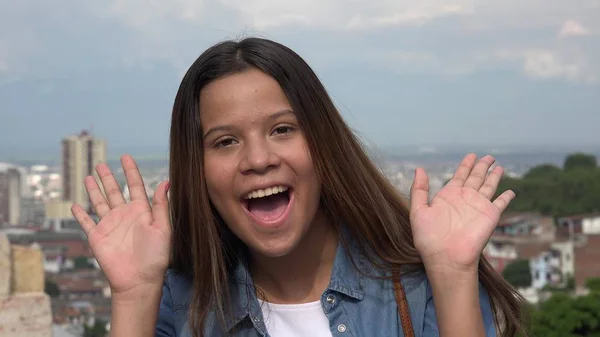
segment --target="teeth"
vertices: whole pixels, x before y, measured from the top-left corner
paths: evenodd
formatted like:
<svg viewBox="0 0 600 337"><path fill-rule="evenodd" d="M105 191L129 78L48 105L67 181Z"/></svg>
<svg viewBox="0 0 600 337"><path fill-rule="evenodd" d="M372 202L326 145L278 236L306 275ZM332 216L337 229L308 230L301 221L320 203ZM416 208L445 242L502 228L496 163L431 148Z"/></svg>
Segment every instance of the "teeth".
<svg viewBox="0 0 600 337"><path fill-rule="evenodd" d="M250 192L246 197L246 199L259 198L260 198L283 192L288 190L288 187L280 186L273 186L275 187L270 187L263 189Z"/></svg>

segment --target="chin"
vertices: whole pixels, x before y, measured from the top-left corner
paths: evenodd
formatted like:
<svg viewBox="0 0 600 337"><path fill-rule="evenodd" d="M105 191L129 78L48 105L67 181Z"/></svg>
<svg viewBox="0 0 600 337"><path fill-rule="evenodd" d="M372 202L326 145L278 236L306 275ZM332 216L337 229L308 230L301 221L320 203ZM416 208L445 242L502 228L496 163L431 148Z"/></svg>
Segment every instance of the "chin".
<svg viewBox="0 0 600 337"><path fill-rule="evenodd" d="M287 235L278 235L277 237L263 238L256 238L254 243L249 246L252 251L265 257L273 258L277 258L285 256L291 253L299 246L300 238L295 235Z"/></svg>

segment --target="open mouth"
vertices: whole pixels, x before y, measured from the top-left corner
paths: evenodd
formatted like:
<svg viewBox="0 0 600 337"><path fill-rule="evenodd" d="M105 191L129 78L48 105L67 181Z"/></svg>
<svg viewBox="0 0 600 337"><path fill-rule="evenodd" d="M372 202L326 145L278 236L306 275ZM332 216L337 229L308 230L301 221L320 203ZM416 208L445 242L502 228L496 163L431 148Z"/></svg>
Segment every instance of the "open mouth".
<svg viewBox="0 0 600 337"><path fill-rule="evenodd" d="M254 191L248 194L243 200L243 206L254 218L262 222L268 223L277 221L285 215L287 209L289 208L292 192L291 188L284 186L275 186L268 188Z"/></svg>

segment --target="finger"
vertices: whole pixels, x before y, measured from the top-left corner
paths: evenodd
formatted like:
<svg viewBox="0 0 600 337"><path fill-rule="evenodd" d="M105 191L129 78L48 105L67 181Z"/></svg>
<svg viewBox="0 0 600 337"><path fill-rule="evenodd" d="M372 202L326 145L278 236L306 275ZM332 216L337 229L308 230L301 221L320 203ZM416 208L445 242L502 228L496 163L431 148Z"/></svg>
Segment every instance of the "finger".
<svg viewBox="0 0 600 337"><path fill-rule="evenodd" d="M504 171L503 167L497 166L492 171L485 180L485 182L478 191L485 196L489 200L491 200L496 192L500 181L503 175Z"/></svg>
<svg viewBox="0 0 600 337"><path fill-rule="evenodd" d="M516 195L512 190L508 190L504 192L494 200L493 204L502 212L506 209L509 204L516 196Z"/></svg>
<svg viewBox="0 0 600 337"><path fill-rule="evenodd" d="M477 158L476 154L471 153L464 157L455 173L452 178L448 183L447 186L463 186L469 175L474 165Z"/></svg>
<svg viewBox="0 0 600 337"><path fill-rule="evenodd" d="M138 167L136 163L132 157L128 155L124 155L121 159L121 161L126 178L130 194L131 200L144 200L148 201L148 199L142 177L139 171Z"/></svg>
<svg viewBox="0 0 600 337"><path fill-rule="evenodd" d="M92 176L87 176L84 181L85 187L88 193L91 203L96 214L101 218L105 215L111 210L104 196L97 183L96 179Z"/></svg>
<svg viewBox="0 0 600 337"><path fill-rule="evenodd" d="M480 159L475 165L464 184L464 186L472 189L479 190L484 183L487 177L489 169L495 161L494 157L487 155Z"/></svg>
<svg viewBox="0 0 600 337"><path fill-rule="evenodd" d="M429 182L428 177L425 171L421 168L417 168L415 172L415 178L410 191L411 197L410 196L411 202L411 213L413 213L424 207L428 207L429 189Z"/></svg>
<svg viewBox="0 0 600 337"><path fill-rule="evenodd" d="M92 218L89 215L81 206L77 204L73 204L71 208L71 212L78 222L86 234L87 236L94 229L96 225Z"/></svg>
<svg viewBox="0 0 600 337"><path fill-rule="evenodd" d="M105 164L98 164L96 167L96 171L102 182L105 194L108 200L109 206L114 208L116 206L126 203L125 198L123 196L121 189L109 167Z"/></svg>
<svg viewBox="0 0 600 337"><path fill-rule="evenodd" d="M168 190L170 186L170 182L161 182L157 187L155 191L152 203L152 211L154 222L155 223L168 226L170 229L170 222L169 203L167 195Z"/></svg>

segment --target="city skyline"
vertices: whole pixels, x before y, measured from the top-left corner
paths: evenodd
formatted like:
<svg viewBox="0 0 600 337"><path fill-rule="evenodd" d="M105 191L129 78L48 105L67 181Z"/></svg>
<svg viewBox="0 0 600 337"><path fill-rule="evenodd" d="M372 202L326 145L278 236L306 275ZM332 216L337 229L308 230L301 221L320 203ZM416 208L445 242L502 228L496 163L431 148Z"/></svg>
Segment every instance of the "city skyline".
<svg viewBox="0 0 600 337"><path fill-rule="evenodd" d="M436 144L432 143L416 144L379 144L363 137L357 135L362 142L364 149L378 156L437 156L460 155L472 152L483 154L526 154L541 153L566 154L576 152L588 153L600 156L600 143L571 143L567 142L523 143L506 142L502 143L487 143L483 142L471 143L444 143ZM35 146L24 149L16 148L11 144L0 144L0 162L25 163L32 165L39 164L60 164L62 154L61 149L66 134L61 134L53 143ZM168 139L163 145L129 146L122 144L115 144L108 141L105 135L94 133L92 128L81 128L76 131L69 133L71 136L83 133L88 134L92 137L102 139L105 143L107 160L111 161L118 160L123 154L130 154L144 160L167 159L169 150L168 145Z"/></svg>

